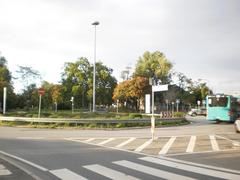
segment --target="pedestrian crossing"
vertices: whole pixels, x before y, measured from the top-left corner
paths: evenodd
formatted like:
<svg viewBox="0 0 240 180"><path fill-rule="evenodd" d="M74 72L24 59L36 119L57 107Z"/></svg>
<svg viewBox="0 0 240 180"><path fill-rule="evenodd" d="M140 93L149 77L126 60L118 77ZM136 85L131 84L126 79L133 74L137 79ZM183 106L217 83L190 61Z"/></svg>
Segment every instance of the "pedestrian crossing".
<svg viewBox="0 0 240 180"><path fill-rule="evenodd" d="M10 171L2 164L0 164L0 179L1 177L1 176L5 176L13 174L10 172L12 171Z"/></svg>
<svg viewBox="0 0 240 180"><path fill-rule="evenodd" d="M222 136L218 135L211 134L209 135L201 135L195 136L197 135L187 136L167 136L157 137L153 140L149 138L124 137L108 138L66 138L64 139L71 141L84 143L112 148L122 150L149 155L162 156L168 155L185 154L197 153L212 152L224 151L231 150L240 149L240 140L232 140Z"/></svg>
<svg viewBox="0 0 240 180"><path fill-rule="evenodd" d="M94 177L94 179L132 180L145 179L168 179L172 180L181 179L187 180L202 179L229 179L236 180L240 179L240 171L221 168L199 164L193 163L188 163L184 161L167 158L159 158L153 157L146 156L135 159L129 160L121 160L110 162L104 165L100 164L94 164L84 165L77 170L72 171L72 170L64 168L62 169L52 170L48 171L60 179L65 180L82 180L91 179L88 177ZM85 177L83 172L85 169Z"/></svg>

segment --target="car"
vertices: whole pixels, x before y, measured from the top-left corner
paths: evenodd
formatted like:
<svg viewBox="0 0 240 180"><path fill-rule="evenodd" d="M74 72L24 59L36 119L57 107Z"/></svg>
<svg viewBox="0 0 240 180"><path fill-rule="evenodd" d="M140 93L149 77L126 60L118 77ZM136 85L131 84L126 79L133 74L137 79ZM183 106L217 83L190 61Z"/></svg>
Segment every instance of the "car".
<svg viewBox="0 0 240 180"><path fill-rule="evenodd" d="M193 116L202 115L206 116L206 109L204 108L195 108L191 109L188 113L188 115Z"/></svg>
<svg viewBox="0 0 240 180"><path fill-rule="evenodd" d="M234 126L235 124L235 129L237 133L240 133L240 118L239 118L235 121Z"/></svg>

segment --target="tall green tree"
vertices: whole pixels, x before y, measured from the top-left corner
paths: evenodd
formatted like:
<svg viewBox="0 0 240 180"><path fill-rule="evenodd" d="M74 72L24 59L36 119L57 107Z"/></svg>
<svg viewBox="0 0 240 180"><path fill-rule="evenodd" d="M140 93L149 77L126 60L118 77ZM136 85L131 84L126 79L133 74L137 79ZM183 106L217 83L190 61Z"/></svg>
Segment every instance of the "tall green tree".
<svg viewBox="0 0 240 180"><path fill-rule="evenodd" d="M32 84L28 86L24 89L24 90L22 94L17 97L19 97L18 106L20 108L25 108L27 110L34 108L37 108L38 106L39 100L38 89L36 85L37 84Z"/></svg>
<svg viewBox="0 0 240 180"><path fill-rule="evenodd" d="M156 51L152 53L148 51L146 51L141 58L140 56L137 62L134 74L134 76L142 76L148 78L154 78L155 82L159 82L163 84L169 83L171 80L171 76L170 71L172 67L172 63L168 60L162 52Z"/></svg>
<svg viewBox="0 0 240 180"><path fill-rule="evenodd" d="M112 74L113 70L110 68L102 64L104 63L100 62L97 62L96 65L96 102L100 105L111 105L112 103L112 98L113 92L117 84L117 82L116 78L112 76Z"/></svg>
<svg viewBox="0 0 240 180"><path fill-rule="evenodd" d="M64 70L62 77L62 83L64 88L65 96L65 101L67 102L72 98L70 97L74 95L75 99L81 99L81 103L80 101L75 102L79 105L81 104L82 108L86 106L90 100L87 96L87 92L89 91L90 78L91 74L91 66L87 58L80 57L82 58L79 59L75 62L69 62L65 63Z"/></svg>
<svg viewBox="0 0 240 180"><path fill-rule="evenodd" d="M3 102L3 88L6 87L7 89L7 108L14 108L16 105L16 96L14 92L14 89L12 85L12 77L11 73L8 68L7 64L7 60L2 56L0 56L0 108L2 108Z"/></svg>
<svg viewBox="0 0 240 180"><path fill-rule="evenodd" d="M71 96L75 96L75 102L83 107L92 102L93 86L93 65L90 64L87 58L82 58L73 63L71 62L65 63L65 66L62 78L63 86L65 90L65 97L70 100ZM112 102L112 97L113 91L117 83L116 79L112 75L113 70L102 64L102 62L97 62L96 65L96 104L101 105L110 105Z"/></svg>
<svg viewBox="0 0 240 180"><path fill-rule="evenodd" d="M31 67L25 66L18 66L18 70L16 72L18 75L18 80L19 78L22 84L23 84L24 88L26 88L30 85L32 84L36 84L37 81L41 80L41 73L40 75L39 71L35 70Z"/></svg>

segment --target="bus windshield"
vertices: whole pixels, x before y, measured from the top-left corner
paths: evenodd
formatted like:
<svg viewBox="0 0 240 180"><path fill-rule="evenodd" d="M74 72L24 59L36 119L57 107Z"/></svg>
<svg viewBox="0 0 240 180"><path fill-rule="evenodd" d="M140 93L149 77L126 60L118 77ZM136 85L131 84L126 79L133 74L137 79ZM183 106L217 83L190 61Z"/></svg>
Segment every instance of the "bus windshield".
<svg viewBox="0 0 240 180"><path fill-rule="evenodd" d="M228 103L228 98L226 97L209 97L208 101L209 107L226 107Z"/></svg>

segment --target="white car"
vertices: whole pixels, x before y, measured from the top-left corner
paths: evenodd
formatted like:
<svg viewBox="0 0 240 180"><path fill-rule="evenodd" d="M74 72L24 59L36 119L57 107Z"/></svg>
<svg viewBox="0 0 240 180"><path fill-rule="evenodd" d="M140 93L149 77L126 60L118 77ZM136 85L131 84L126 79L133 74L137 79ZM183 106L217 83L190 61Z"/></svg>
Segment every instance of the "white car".
<svg viewBox="0 0 240 180"><path fill-rule="evenodd" d="M199 109L191 109L188 113L188 115L193 116L202 115L206 116L206 109L205 108L201 108Z"/></svg>
<svg viewBox="0 0 240 180"><path fill-rule="evenodd" d="M235 128L237 133L240 133L240 119L237 119L234 124L235 124Z"/></svg>

